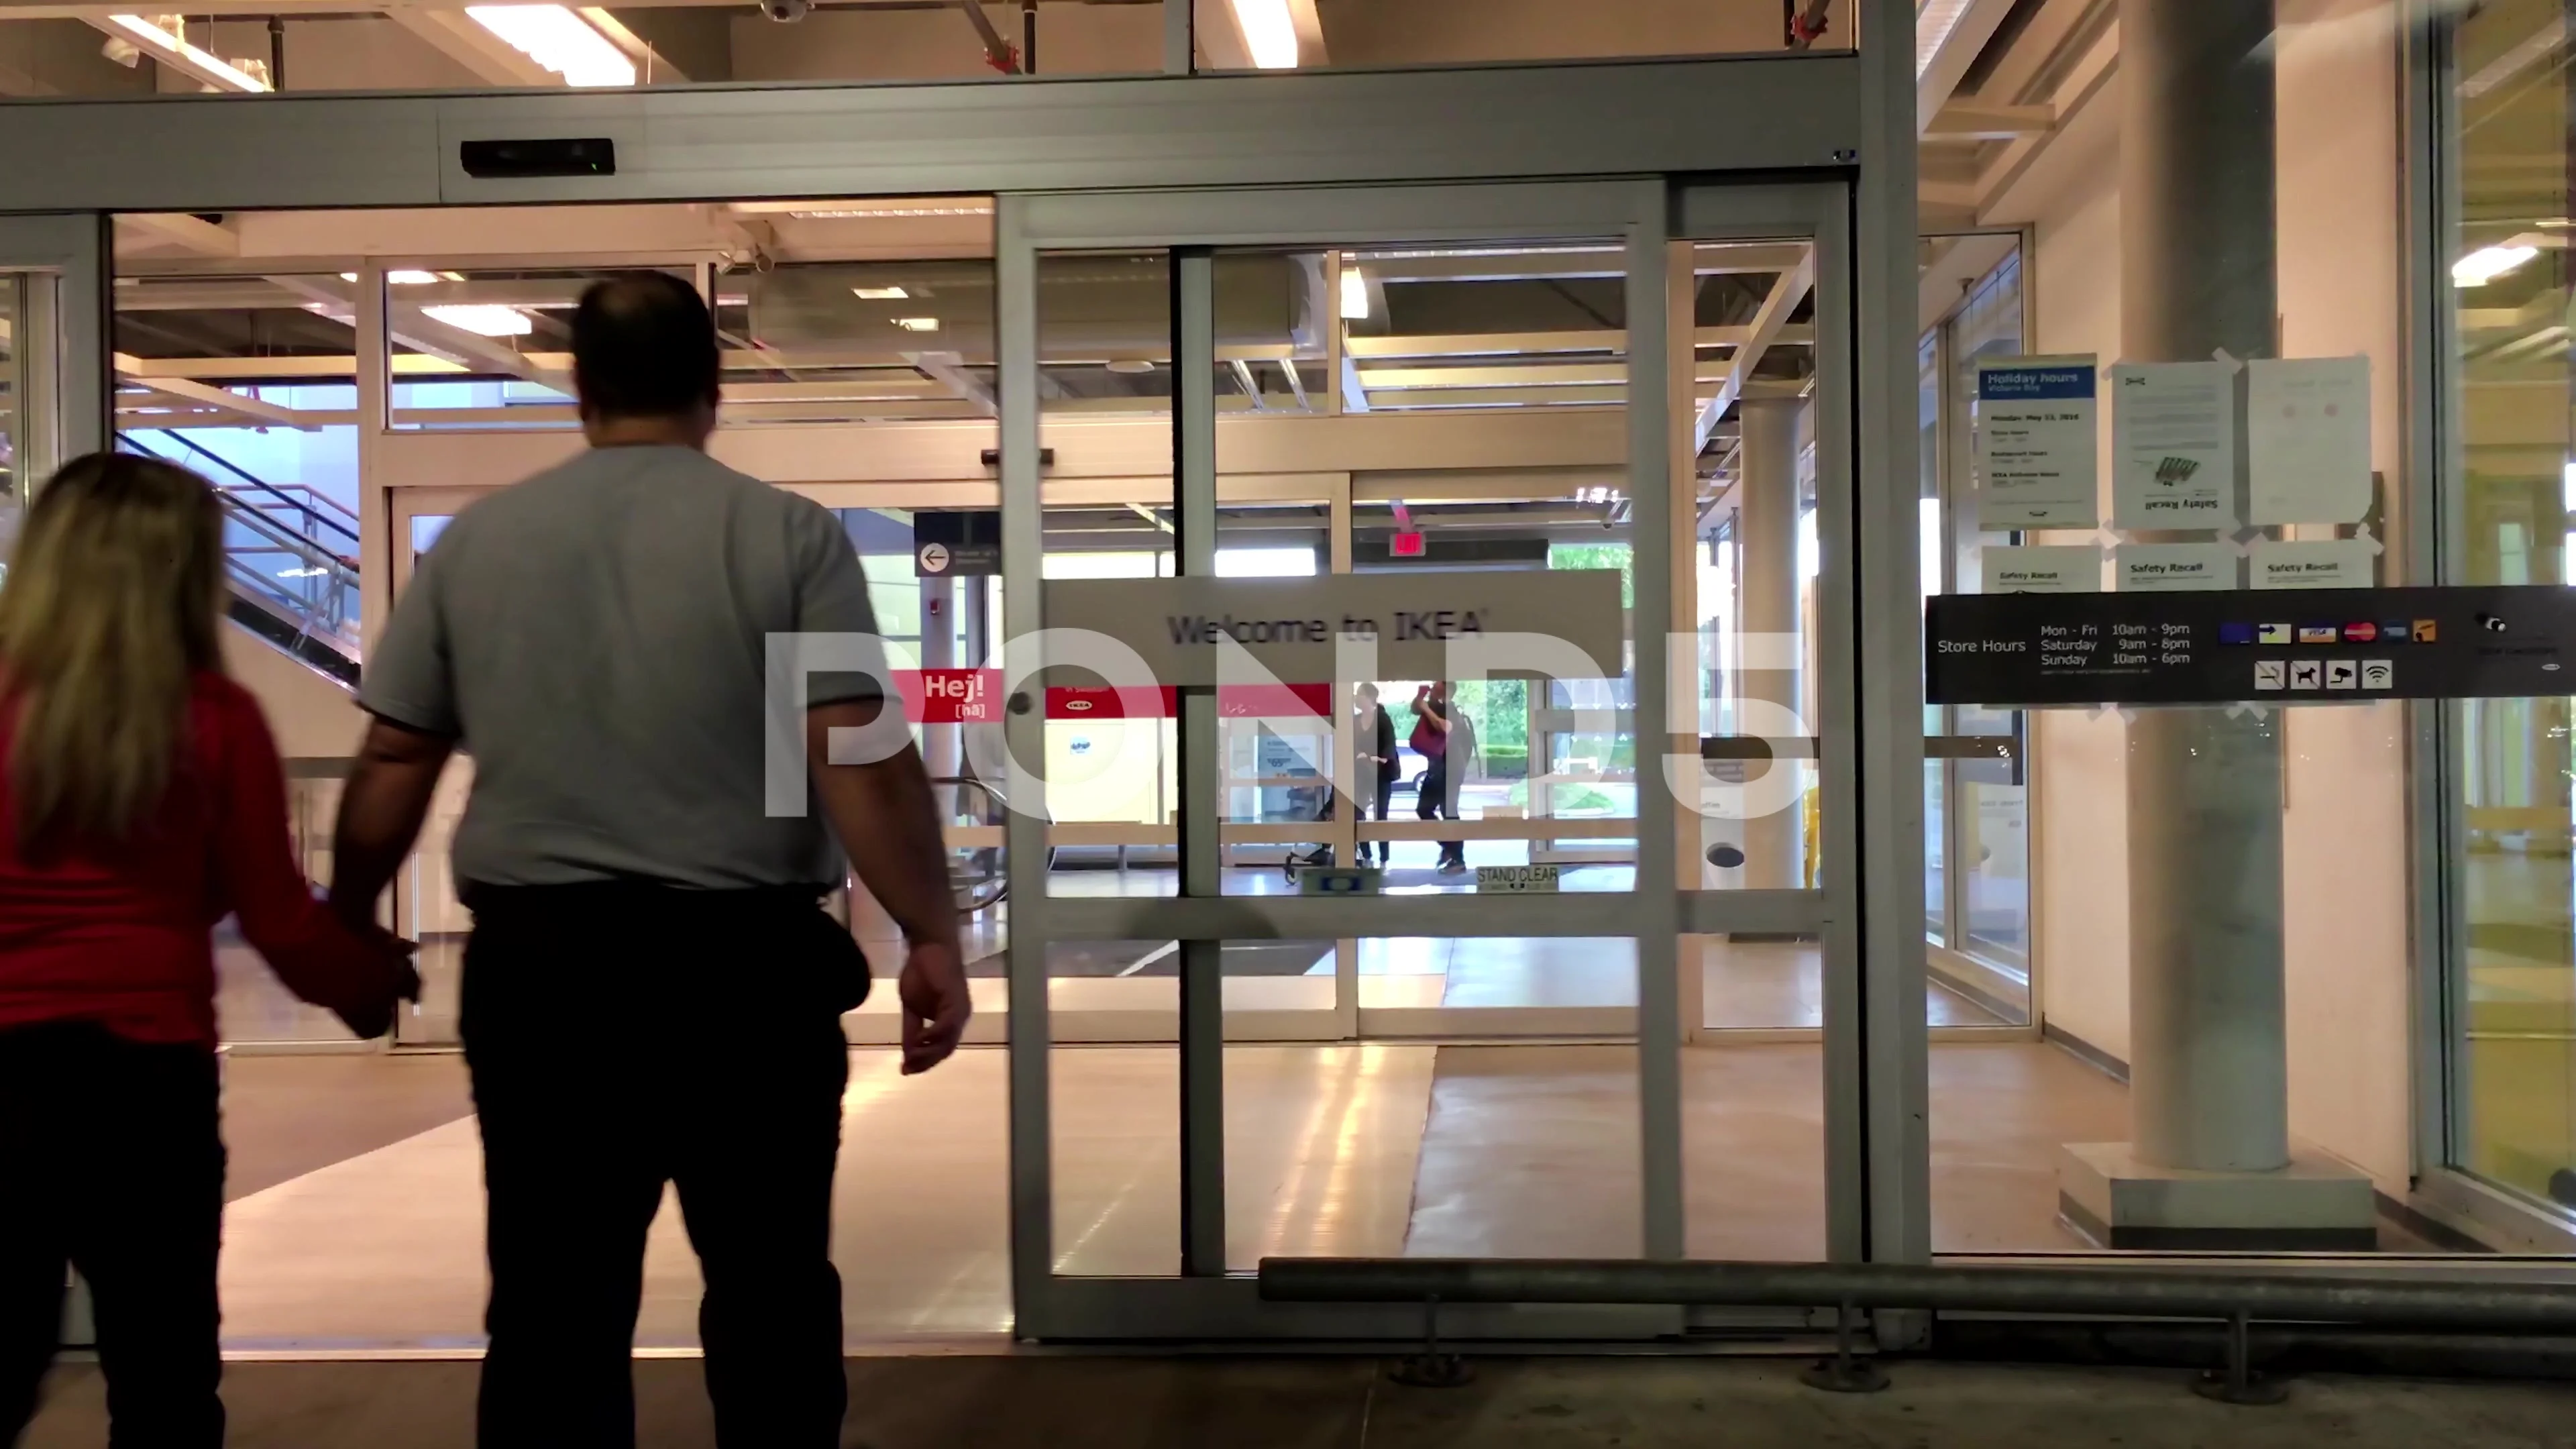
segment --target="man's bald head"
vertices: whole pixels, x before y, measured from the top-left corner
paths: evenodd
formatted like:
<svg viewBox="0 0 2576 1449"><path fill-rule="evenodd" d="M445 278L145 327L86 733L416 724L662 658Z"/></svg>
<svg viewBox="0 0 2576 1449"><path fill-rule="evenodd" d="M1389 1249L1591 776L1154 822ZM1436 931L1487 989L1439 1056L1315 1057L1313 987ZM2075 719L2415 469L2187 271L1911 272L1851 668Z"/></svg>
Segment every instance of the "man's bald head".
<svg viewBox="0 0 2576 1449"><path fill-rule="evenodd" d="M572 322L575 385L585 419L675 418L714 408L719 391L719 357L712 317L701 295L686 282L665 272L625 273L590 285L581 297Z"/></svg>

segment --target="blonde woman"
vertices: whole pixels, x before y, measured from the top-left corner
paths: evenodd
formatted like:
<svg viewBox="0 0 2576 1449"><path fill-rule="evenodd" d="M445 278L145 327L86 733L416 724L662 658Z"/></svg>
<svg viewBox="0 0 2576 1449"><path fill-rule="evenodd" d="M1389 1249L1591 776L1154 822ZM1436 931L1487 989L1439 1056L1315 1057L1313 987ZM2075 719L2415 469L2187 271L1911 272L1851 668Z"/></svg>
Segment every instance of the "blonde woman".
<svg viewBox="0 0 2576 1449"><path fill-rule="evenodd" d="M0 1131L0 1443L15 1443L55 1350L67 1266L91 1284L115 1442L189 1449L222 1443L216 1271L225 1161L218 1126L211 930L227 914L297 995L335 1010L359 1036L383 1035L399 998L418 989L400 942L345 926L314 899L290 851L280 760L255 701L222 674L217 635L223 568L220 506L203 479L159 460L99 453L74 461L47 483L28 511L0 597Z"/></svg>

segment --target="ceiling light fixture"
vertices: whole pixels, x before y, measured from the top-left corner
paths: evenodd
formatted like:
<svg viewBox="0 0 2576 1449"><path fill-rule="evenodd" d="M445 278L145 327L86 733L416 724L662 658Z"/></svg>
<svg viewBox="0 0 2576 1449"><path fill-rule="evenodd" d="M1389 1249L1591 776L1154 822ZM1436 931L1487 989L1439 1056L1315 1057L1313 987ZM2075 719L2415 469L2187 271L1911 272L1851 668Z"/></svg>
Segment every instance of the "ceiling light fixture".
<svg viewBox="0 0 2576 1449"><path fill-rule="evenodd" d="M989 204L872 206L862 204L787 210L786 215L795 220L820 220L992 216L994 208ZM742 206L735 209L755 214L762 209L755 206Z"/></svg>
<svg viewBox="0 0 2576 1449"><path fill-rule="evenodd" d="M247 93L267 93L273 89L266 80L185 40L180 16L158 16L148 19L140 15L120 14L107 16L107 23L143 45L145 51L210 85Z"/></svg>
<svg viewBox="0 0 2576 1449"><path fill-rule="evenodd" d="M2523 266L2538 255L2538 247L2508 244L2483 247L2454 262L2451 272L2454 287L2467 288L2482 286Z"/></svg>
<svg viewBox="0 0 2576 1449"><path fill-rule="evenodd" d="M1347 321L1366 320L1370 314L1369 296L1365 274L1359 268L1346 263L1340 273L1340 317Z"/></svg>
<svg viewBox="0 0 2576 1449"><path fill-rule="evenodd" d="M481 26L546 69L562 76L566 85L576 87L618 87L635 85L638 75L634 61L602 33L566 6L548 4L467 6L467 14Z"/></svg>
<svg viewBox="0 0 2576 1449"><path fill-rule="evenodd" d="M442 275L423 270L411 269L399 269L386 272L385 279L388 284L412 286L434 284L442 279ZM339 275L343 281L353 283L358 282L360 274L353 272L344 272Z"/></svg>
<svg viewBox="0 0 2576 1449"><path fill-rule="evenodd" d="M910 294L903 286L883 286L879 287L861 286L852 289L855 296L863 300L879 301L886 300L904 300L909 298Z"/></svg>
<svg viewBox="0 0 2576 1449"><path fill-rule="evenodd" d="M529 335L533 330L533 320L517 309L495 304L457 304L424 306L421 313L433 320L481 336L495 338Z"/></svg>
<svg viewBox="0 0 2576 1449"><path fill-rule="evenodd" d="M1234 16L1255 67L1263 69L1294 69L1299 64L1300 52L1296 29L1286 0L1231 0Z"/></svg>
<svg viewBox="0 0 2576 1449"><path fill-rule="evenodd" d="M894 324L899 328L910 332L921 333L938 332L941 326L940 320L935 317L905 317L894 319Z"/></svg>

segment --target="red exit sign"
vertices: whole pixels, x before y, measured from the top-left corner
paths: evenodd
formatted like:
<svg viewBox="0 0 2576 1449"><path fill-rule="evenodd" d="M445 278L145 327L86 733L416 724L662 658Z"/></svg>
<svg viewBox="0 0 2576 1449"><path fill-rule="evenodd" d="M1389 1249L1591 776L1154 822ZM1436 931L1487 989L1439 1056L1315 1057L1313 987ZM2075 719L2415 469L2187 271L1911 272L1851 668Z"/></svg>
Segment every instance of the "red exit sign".
<svg viewBox="0 0 2576 1449"><path fill-rule="evenodd" d="M1425 555L1425 536L1421 530L1403 530L1391 534L1389 552L1391 557L1404 558L1419 558Z"/></svg>

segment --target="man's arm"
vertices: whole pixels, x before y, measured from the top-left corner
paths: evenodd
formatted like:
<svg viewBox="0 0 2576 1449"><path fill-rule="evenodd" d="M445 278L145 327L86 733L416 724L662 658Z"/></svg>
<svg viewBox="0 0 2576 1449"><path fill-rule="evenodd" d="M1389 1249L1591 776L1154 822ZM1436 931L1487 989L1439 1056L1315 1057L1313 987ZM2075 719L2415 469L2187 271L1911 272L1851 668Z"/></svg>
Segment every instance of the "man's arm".
<svg viewBox="0 0 2576 1449"><path fill-rule="evenodd" d="M861 881L902 930L909 950L899 981L906 1074L928 1070L955 1050L972 1011L960 945L957 911L948 875L944 833L933 792L917 749L908 741L899 753L870 764L832 764L828 756L831 730L863 728L879 716L881 701L855 700L812 707L806 716L807 752L813 785L830 824Z"/></svg>
<svg viewBox="0 0 2576 1449"><path fill-rule="evenodd" d="M373 923L376 903L417 840L441 770L456 744L452 737L409 729L379 717L372 720L342 792L335 830L333 873L329 897L334 912L354 926Z"/></svg>

